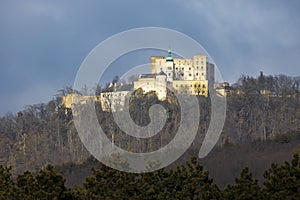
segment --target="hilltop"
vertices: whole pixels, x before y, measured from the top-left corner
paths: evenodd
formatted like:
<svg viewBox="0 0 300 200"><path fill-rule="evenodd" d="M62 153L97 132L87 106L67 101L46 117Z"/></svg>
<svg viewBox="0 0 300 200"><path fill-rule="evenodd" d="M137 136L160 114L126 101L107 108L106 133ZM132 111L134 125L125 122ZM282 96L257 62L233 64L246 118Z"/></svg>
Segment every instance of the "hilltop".
<svg viewBox="0 0 300 200"><path fill-rule="evenodd" d="M227 88L227 116L223 131L215 149L229 146L250 145L247 149L251 149L251 145L257 142L268 142L277 141L284 144L294 143L299 135L300 127L300 108L299 79L283 75L267 76L261 74L258 78L244 76L236 83ZM0 118L0 143L1 147L0 156L1 163L13 166L13 173L18 174L27 169L34 171L47 164L61 164L70 162L80 164L86 161L90 156L78 136L73 121L72 111L62 106L62 97L69 92L66 88L56 98L45 104L32 105L21 111L17 115L9 114ZM106 131L107 136L122 148L128 150L136 152L143 152L158 149L167 144L174 136L178 127L178 105L175 97L170 93L165 101L159 100L154 92L144 93L137 91L132 98L130 113L136 124L147 125L150 119L148 113L149 108L154 104L159 103L169 110L169 118L162 132L149 140L140 140L133 139L128 143L121 142L127 137L115 124L111 113L102 111L101 106L96 105L99 123L103 126ZM201 110L201 117L197 138L191 148L199 149L210 120L210 99L200 95L198 99ZM290 149L285 152L295 151Z"/></svg>

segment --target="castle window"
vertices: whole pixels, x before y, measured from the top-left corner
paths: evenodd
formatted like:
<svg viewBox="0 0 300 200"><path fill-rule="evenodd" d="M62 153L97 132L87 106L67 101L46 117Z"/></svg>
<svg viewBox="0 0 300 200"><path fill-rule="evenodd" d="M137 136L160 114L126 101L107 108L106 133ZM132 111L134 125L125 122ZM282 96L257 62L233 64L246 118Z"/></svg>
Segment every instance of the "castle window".
<svg viewBox="0 0 300 200"><path fill-rule="evenodd" d="M189 76L192 76L190 73Z"/></svg>
<svg viewBox="0 0 300 200"><path fill-rule="evenodd" d="M171 73L168 73L168 76L171 76Z"/></svg>
<svg viewBox="0 0 300 200"><path fill-rule="evenodd" d="M190 70L191 70L190 66L189 69Z"/></svg>
<svg viewBox="0 0 300 200"><path fill-rule="evenodd" d="M203 70L203 66L201 66L202 71Z"/></svg>
<svg viewBox="0 0 300 200"><path fill-rule="evenodd" d="M182 70L184 70L184 67L182 67Z"/></svg>
<svg viewBox="0 0 300 200"><path fill-rule="evenodd" d="M202 73L202 76L204 76L204 73Z"/></svg>
<svg viewBox="0 0 300 200"><path fill-rule="evenodd" d="M198 76L198 73L196 73L196 76Z"/></svg>
<svg viewBox="0 0 300 200"><path fill-rule="evenodd" d="M178 70L178 67L176 67L176 70Z"/></svg>

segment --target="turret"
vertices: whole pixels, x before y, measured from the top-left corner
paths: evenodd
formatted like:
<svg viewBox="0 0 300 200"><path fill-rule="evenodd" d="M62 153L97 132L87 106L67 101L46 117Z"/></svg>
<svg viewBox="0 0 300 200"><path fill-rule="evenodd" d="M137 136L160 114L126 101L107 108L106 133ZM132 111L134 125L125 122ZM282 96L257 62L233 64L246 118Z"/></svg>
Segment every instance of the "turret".
<svg viewBox="0 0 300 200"><path fill-rule="evenodd" d="M173 81L174 73L174 61L170 50L168 50L168 56L166 58L166 69L167 81Z"/></svg>

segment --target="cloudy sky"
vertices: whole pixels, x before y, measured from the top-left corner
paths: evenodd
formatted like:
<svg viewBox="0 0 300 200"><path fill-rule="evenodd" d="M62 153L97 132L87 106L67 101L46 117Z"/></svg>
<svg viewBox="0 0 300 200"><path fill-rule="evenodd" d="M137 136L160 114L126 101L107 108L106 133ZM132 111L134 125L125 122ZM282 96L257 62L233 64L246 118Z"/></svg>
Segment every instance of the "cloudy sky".
<svg viewBox="0 0 300 200"><path fill-rule="evenodd" d="M296 0L283 1L279 0L225 0L190 0L144 1L140 0L116 1L50 1L30 0L26 1L2 0L0 6L0 115L10 112L15 113L26 105L45 102L52 98L58 90L66 86L72 86L78 69L83 60L94 47L102 41L113 35L126 30L139 27L164 27L179 31L191 37L201 44L209 53L217 64L222 74L223 79L232 83L238 79L241 74L257 76L260 70L268 74L275 74L300 75L300 68L298 62L300 54L300 44L299 40L300 30L300 1Z"/></svg>

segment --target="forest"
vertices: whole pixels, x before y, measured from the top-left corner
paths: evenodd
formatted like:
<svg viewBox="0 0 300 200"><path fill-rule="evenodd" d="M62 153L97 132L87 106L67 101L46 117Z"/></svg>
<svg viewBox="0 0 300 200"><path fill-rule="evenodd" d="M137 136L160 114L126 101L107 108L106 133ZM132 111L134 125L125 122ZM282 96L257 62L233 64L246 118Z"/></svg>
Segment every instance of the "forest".
<svg viewBox="0 0 300 200"><path fill-rule="evenodd" d="M250 194L257 197L278 197L269 195L290 195L293 200L298 191L291 188L282 189L283 185L299 186L299 165L297 156L290 162L279 164L293 155L300 153L300 78L283 75L271 75L267 76L262 73L257 77L243 76L234 84L227 88L227 112L225 124L220 138L214 150L226 152L228 148L235 148L234 152L240 153L239 148L246 146L253 151L265 145L270 149L264 158L272 157L274 152L279 159L270 160L257 168L265 176L257 182L252 176L248 168L240 163L238 169L244 168L239 178L235 178L235 183L224 180L221 185L225 187L220 190L220 184L215 184L200 164L194 159L190 160L191 156L196 156L210 121L210 99L199 96L200 116L200 121L197 138L184 157L168 169L151 173L137 175L118 172L103 166L92 172L92 176L85 179L82 187L67 188L63 177L57 173L51 165L62 166L70 164L79 166L90 159L90 155L80 140L73 122L72 111L61 105L62 96L72 92L71 88L67 87L61 90L52 100L47 103L26 106L23 110L16 114L8 113L0 118L0 142L1 184L0 198L7 195L14 199L19 197L13 195L25 195L26 191L29 199L39 199L42 195L47 199L59 198L100 199L107 195L108 199L126 198L130 196L134 199L146 198L143 194L147 193L150 199L164 198L171 199L185 197L189 199L197 198L204 199L219 198L224 197L228 199L236 198L247 199L247 196L235 197L232 191L237 191L242 195ZM150 122L148 111L151 105L158 103L165 107L169 117L162 131L150 139L141 139L131 138L120 130L114 122L112 113L103 112L100 105L95 105L99 123L106 131L107 137L118 146L129 151L138 152L144 152L156 150L168 144L178 129L179 113L178 103L175 97L169 91L167 101L159 101L153 92L145 94L137 90L130 100L130 115L135 122L140 125L146 125ZM219 164L225 166L228 161L220 163L216 160L211 165ZM267 171L264 166L276 161ZM56 189L47 188L50 181ZM98 92L108 89L98 87ZM32 195L31 190L38 191ZM111 183L106 177L111 177ZM281 186L279 181L285 181ZM210 156L215 155L213 151ZM102 192L101 187L105 187Z"/></svg>
<svg viewBox="0 0 300 200"><path fill-rule="evenodd" d="M0 165L0 199L77 199L300 199L300 168L299 155L296 153L291 161L287 161L281 165L274 163L264 172L264 181L262 187L257 181L247 167L242 170L239 177L235 178L235 183L226 185L224 188L219 188L209 176L209 172L204 170L201 164L197 161L196 157L192 157L185 165L177 166L176 170L160 170L141 174L121 172L100 164L99 169L92 169L92 176L87 176L82 186L76 186L71 188L67 188L63 176L55 171L53 166L48 165L36 173L31 173L29 170L17 176L16 181L11 178L11 168Z"/></svg>

